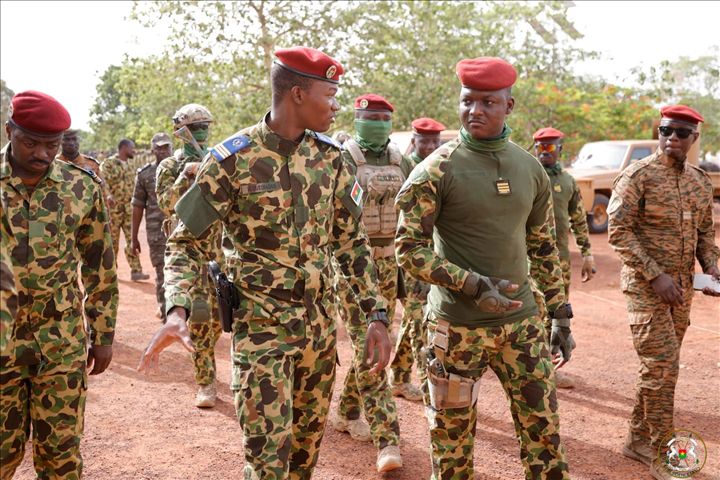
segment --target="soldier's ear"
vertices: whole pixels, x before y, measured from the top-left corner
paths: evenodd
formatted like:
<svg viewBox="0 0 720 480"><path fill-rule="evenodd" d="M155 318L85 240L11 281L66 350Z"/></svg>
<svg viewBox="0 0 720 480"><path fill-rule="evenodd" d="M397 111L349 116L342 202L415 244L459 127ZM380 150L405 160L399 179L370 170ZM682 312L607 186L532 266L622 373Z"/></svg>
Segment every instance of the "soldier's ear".
<svg viewBox="0 0 720 480"><path fill-rule="evenodd" d="M695 131L693 134L693 144L698 140L699 136L699 132Z"/></svg>
<svg viewBox="0 0 720 480"><path fill-rule="evenodd" d="M295 104L299 105L303 102L306 92L299 86L296 85L290 88L289 94L291 99Z"/></svg>

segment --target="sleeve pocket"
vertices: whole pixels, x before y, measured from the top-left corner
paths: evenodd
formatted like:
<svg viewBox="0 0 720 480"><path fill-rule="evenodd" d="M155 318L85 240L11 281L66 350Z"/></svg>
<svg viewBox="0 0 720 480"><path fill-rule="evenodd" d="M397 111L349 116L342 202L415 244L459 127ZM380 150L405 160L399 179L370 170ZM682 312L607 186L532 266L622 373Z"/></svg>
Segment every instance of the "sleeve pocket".
<svg viewBox="0 0 720 480"><path fill-rule="evenodd" d="M629 312L628 315L630 325L642 325L647 324L651 322L653 316L652 312Z"/></svg>

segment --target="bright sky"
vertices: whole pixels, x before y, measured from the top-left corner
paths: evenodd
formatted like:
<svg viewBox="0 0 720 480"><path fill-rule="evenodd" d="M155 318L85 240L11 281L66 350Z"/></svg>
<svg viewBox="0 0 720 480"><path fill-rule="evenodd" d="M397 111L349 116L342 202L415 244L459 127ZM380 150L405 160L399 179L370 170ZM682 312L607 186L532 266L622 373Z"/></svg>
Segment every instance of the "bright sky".
<svg viewBox="0 0 720 480"><path fill-rule="evenodd" d="M99 77L109 65L121 63L124 55L143 56L161 52L165 35L162 29L151 31L128 19L133 2L112 1L50 2L1 0L0 5L0 75L14 92L36 89L53 95L70 110L74 128L86 128ZM720 44L717 29L717 20L720 16L720 2L598 2L578 1L568 15L585 38L578 41L579 46L601 52L603 59L580 66L578 73L600 75L615 81L627 77L631 68L639 64L650 65L665 59L674 60L681 56L697 56L709 53L709 47Z"/></svg>

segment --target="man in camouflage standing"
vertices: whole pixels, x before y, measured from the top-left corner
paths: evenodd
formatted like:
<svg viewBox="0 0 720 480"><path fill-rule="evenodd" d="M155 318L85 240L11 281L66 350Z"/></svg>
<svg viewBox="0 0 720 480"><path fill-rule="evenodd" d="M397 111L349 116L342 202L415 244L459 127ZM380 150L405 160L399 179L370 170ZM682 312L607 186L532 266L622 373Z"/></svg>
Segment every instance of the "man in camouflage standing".
<svg viewBox="0 0 720 480"><path fill-rule="evenodd" d="M78 130L68 130L64 133L61 145L61 152L57 159L64 161L68 163L72 163L76 165L91 171L98 177L100 178L100 163L94 158L83 154L79 152L79 147Z"/></svg>
<svg viewBox="0 0 720 480"><path fill-rule="evenodd" d="M533 136L536 156L543 166L550 179L552 191L556 242L559 253L563 276L563 281L566 301L569 301L569 296L571 276L571 266L568 240L571 232L575 237L576 242L583 258L581 273L582 283L591 280L596 272L595 262L590 250L589 231L587 223L587 214L584 208L580 191L573 177L567 171L563 170L559 160L562 149L562 141L564 133L552 127L547 127L538 130ZM574 380L559 369L556 373L556 384L558 388L574 388ZM540 312L545 312L545 305L539 305ZM538 295L537 300L542 302L542 296ZM547 321L548 333L550 330L550 322Z"/></svg>
<svg viewBox="0 0 720 480"><path fill-rule="evenodd" d="M428 364L428 392L425 399L430 430L433 479L473 478L473 450L480 379L489 366L495 372L508 397L527 479L569 479L568 468L560 436L553 363L545 332L529 285L527 257L531 261L553 319L551 344L562 353L565 362L571 354L570 310L565 303L558 253L552 234L552 199L550 181L537 160L509 140L511 130L504 122L515 106L511 88L517 77L515 69L502 59L483 57L459 61L456 70L461 83L459 110L462 127L458 138L443 145L415 168L397 197L400 215L396 239L397 256L401 267L410 275L432 284L428 298L429 349L433 357ZM500 295L506 291L511 301Z"/></svg>
<svg viewBox="0 0 720 480"><path fill-rule="evenodd" d="M174 135L182 141L182 147L159 163L156 174L156 183L157 203L167 218L164 227L165 233L168 237L176 227L179 221L175 208L177 202L193 183L201 160L208 151L207 143L209 136L210 125L213 121L212 115L204 106L196 104L186 104L173 115ZM222 226L218 223L211 227L207 236L212 239L210 243L213 247L203 263L198 281L191 291L193 307L187 320L189 329L194 346L193 359L195 378L198 388L194 405L199 408L211 408L215 406L217 396L215 350L215 346L222 333L218 309L207 272L207 261L214 261L224 264L224 256L221 246Z"/></svg>
<svg viewBox="0 0 720 480"><path fill-rule="evenodd" d="M389 139L394 108L385 98L374 94L365 94L355 99L355 137L347 139L343 145L343 158L357 178L364 195L362 202L363 215L362 221L369 239L378 273L380 292L388 303L388 317L393 320L398 292L398 268L394 255L393 239L397 221L397 215L393 201L405 178L405 174L401 168L404 158L400 151ZM363 363L366 327L356 294L340 276L337 286L338 303L342 306L341 315L352 344L353 358L351 367L348 371L340 398L335 427L338 431L346 431L359 440L372 440L378 450L399 445L399 424L397 418L397 408L387 383L385 371L376 376L369 374L370 368ZM397 457L392 460L398 469L402 464L398 448Z"/></svg>
<svg viewBox="0 0 720 480"><path fill-rule="evenodd" d="M64 131L70 126L70 117L66 109L50 96L36 91L15 94L11 102L12 111L5 127L10 142L0 153L0 185L3 219L9 220L9 252L18 293L17 314L11 321L8 338L4 327L0 353L0 479L10 479L21 462L31 427L33 432L33 458L37 477L43 479L79 479L83 471L79 446L82 435L88 371L91 376L102 373L110 363L118 299L118 290L108 216L98 178L73 164L54 160Z"/></svg>
<svg viewBox="0 0 720 480"><path fill-rule="evenodd" d="M155 157L155 162L151 162L140 168L137 173L132 201L133 208L132 223L132 244L133 252L139 256L141 249L138 234L144 212L146 221L146 231L151 261L156 273L156 295L159 307L160 317L165 321L163 275L165 246L167 238L162 228L166 217L158 205L155 186L157 165L164 159L169 157L172 153L172 141L167 133L156 133L151 140L152 153Z"/></svg>
<svg viewBox="0 0 720 480"><path fill-rule="evenodd" d="M422 400L422 394L416 387L411 384L411 368L415 362L422 386L426 380L426 357L422 351L427 335L424 326L424 318L423 307L426 302L430 285L410 276L404 276L406 295L403 301L403 315L395 347L395 355L391 363L392 376L394 381L393 394L397 396L401 395L410 400ZM424 117L413 120L411 124L413 135L411 142L413 150L408 162L402 163L403 172L407 178L413 169L424 159L441 145L440 133L446 128L443 124L431 118Z"/></svg>
<svg viewBox="0 0 720 480"><path fill-rule="evenodd" d="M144 371L155 364L162 349L180 339L187 348L192 348L185 320L192 304L187 290L197 279L200 261L213 247L207 233L213 224L223 224L230 248L225 251L228 271L239 296L233 324L233 387L238 417L244 433L245 478L310 479L317 459L332 392L336 357L335 320L327 313L333 309L331 255L337 259L342 274L356 291L367 320L367 351L380 354L372 373L379 373L386 366L390 351L385 300L377 292L377 280L369 242L360 221L362 191L342 159L339 147L333 140L315 131L327 131L340 107L335 98L343 66L323 52L303 47L278 50L271 74L272 108L258 124L242 130L213 148L201 166L195 183L176 206L181 222L169 239L165 268L168 321L152 339L139 368Z"/></svg>
<svg viewBox="0 0 720 480"><path fill-rule="evenodd" d="M114 252L117 261L119 253L120 232L124 234L126 243L124 251L126 259L131 269L131 281L149 280L149 275L143 273L140 259L133 251L131 241L131 231L132 209L131 201L134 184L134 176L135 170L131 162L135 155L135 145L133 141L128 139L122 139L118 145L118 153L103 161L100 168L105 187L106 201L110 211L110 220Z"/></svg>
<svg viewBox="0 0 720 480"><path fill-rule="evenodd" d="M680 346L688 326L693 294L693 271L696 257L704 272L720 280L720 270L717 265L720 252L714 241L712 184L706 173L686 161L688 152L699 136L698 124L704 120L700 114L687 106L677 105L662 108L659 130L659 145L656 153L629 166L616 178L609 206L609 241L622 260L621 287L626 299L633 342L640 361L635 401L623 454L649 465L651 475L658 479L670 478L658 456L664 438L673 428L674 393L679 371ZM713 294L708 288L704 293Z"/></svg>

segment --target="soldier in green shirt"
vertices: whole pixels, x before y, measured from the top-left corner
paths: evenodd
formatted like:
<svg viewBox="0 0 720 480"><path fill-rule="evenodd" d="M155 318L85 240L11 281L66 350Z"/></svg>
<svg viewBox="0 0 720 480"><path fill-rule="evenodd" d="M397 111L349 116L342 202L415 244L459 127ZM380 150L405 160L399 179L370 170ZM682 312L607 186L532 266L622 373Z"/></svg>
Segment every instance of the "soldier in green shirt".
<svg viewBox="0 0 720 480"><path fill-rule="evenodd" d="M459 61L456 70L462 85L458 104L462 128L457 139L444 144L415 168L396 199L401 212L396 237L396 254L401 267L410 275L432 284L428 298L429 347L434 358L428 362L428 392L425 399L430 431L433 478L473 478L473 448L477 417L476 410L480 379L489 366L497 375L508 397L527 478L569 479L564 447L560 438L558 409L553 364L543 322L539 317L528 279L528 257L553 320L551 345L562 354L560 362L569 361L573 343L570 333L571 310L566 306L558 253L552 233L552 196L549 178L534 158L509 140L511 129L504 123L515 104L511 89L517 77L515 69L502 59L483 57ZM504 291L511 300L499 294Z"/></svg>

